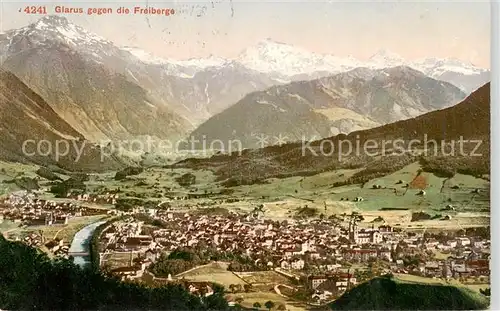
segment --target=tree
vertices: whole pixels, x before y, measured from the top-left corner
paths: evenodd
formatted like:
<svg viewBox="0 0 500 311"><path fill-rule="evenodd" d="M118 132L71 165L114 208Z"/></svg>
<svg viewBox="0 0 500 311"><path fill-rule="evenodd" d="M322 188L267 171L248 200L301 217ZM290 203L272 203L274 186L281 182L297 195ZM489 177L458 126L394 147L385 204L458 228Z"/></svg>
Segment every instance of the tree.
<svg viewBox="0 0 500 311"><path fill-rule="evenodd" d="M188 187L196 183L196 176L190 173L186 173L179 177L178 177L175 179L180 186L184 187Z"/></svg>
<svg viewBox="0 0 500 311"><path fill-rule="evenodd" d="M56 197L66 197L71 190L74 189L85 191L86 187L83 181L77 179L71 178L67 179L66 181L60 182L50 187L50 192L56 195Z"/></svg>
<svg viewBox="0 0 500 311"><path fill-rule="evenodd" d="M267 309L270 310L275 306L275 303L272 301L268 301L264 304Z"/></svg>
<svg viewBox="0 0 500 311"><path fill-rule="evenodd" d="M488 288L484 289L485 290L481 289L479 290L481 294L485 295L486 296L490 296L491 294L491 289L489 288Z"/></svg>
<svg viewBox="0 0 500 311"><path fill-rule="evenodd" d="M221 289L214 290L214 294L207 297L202 300L198 297L190 294L182 284L168 284L163 286L151 287L135 282L123 282L118 278L107 275L91 267L81 268L68 259L49 260L48 256L22 243L7 241L0 234L0 273L1 277L0 288L0 309L19 310L156 310L228 310L228 306Z"/></svg>
<svg viewBox="0 0 500 311"><path fill-rule="evenodd" d="M350 242L346 237L342 236L340 237L339 237L338 241L342 244L350 244Z"/></svg>
<svg viewBox="0 0 500 311"><path fill-rule="evenodd" d="M252 286L250 285L252 284L244 284L244 291L247 293L250 291Z"/></svg>
<svg viewBox="0 0 500 311"><path fill-rule="evenodd" d="M253 305L254 309L257 310L261 308L261 304L259 302L255 302Z"/></svg>
<svg viewBox="0 0 500 311"><path fill-rule="evenodd" d="M277 310L283 311L286 310L286 306L283 304L279 304L277 308Z"/></svg>
<svg viewBox="0 0 500 311"><path fill-rule="evenodd" d="M120 171L116 172L115 176L115 180L122 180L131 175L137 175L143 172L143 168L141 167L128 167Z"/></svg>
<svg viewBox="0 0 500 311"><path fill-rule="evenodd" d="M241 303L245 300L241 297L237 297L235 300L236 303L241 305Z"/></svg>

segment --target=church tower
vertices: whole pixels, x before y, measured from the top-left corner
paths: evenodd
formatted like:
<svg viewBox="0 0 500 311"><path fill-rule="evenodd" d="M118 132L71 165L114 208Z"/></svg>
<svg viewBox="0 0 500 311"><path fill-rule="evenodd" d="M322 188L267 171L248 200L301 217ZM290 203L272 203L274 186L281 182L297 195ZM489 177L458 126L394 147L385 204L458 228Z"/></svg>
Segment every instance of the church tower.
<svg viewBox="0 0 500 311"><path fill-rule="evenodd" d="M351 221L349 227L349 239L352 243L353 241L355 244L358 239L358 227L355 221Z"/></svg>

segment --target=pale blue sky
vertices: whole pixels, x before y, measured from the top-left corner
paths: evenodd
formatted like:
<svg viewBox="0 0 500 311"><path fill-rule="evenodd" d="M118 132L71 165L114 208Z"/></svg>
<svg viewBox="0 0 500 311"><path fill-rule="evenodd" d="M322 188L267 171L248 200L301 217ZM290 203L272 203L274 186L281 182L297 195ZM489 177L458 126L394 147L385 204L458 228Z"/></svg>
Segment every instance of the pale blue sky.
<svg viewBox="0 0 500 311"><path fill-rule="evenodd" d="M299 46L312 51L343 56L351 55L364 60L382 47L410 59L433 56L440 57L454 57L469 61L484 67L489 67L490 55L490 3L486 1L465 2L453 1L422 1L418 2L402 1L233 1L226 0L174 1L149 2L144 1L114 2L91 1L83 2L72 1L46 2L49 12L57 5L77 7L115 7L119 4L131 8L149 3L150 7L177 9L176 16L149 16L149 21L142 15L119 16L115 14L106 16L64 15L72 21L121 45L138 46L159 56L179 58L202 57L211 54L224 57L233 57L246 47L266 38ZM20 27L38 19L41 15L29 15L17 12L25 5L39 3L43 1L7 1L2 4L2 14L1 18L3 30ZM205 11L199 16L205 6Z"/></svg>

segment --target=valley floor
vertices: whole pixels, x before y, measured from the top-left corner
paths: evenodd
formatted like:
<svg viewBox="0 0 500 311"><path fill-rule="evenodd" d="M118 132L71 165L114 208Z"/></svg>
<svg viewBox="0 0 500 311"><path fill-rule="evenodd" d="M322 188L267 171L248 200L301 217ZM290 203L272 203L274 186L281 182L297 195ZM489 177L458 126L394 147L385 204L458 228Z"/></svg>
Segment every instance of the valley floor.
<svg viewBox="0 0 500 311"><path fill-rule="evenodd" d="M39 197L59 204L68 203L83 206L99 214L72 218L64 225L33 226L23 225L6 220L0 224L0 229L7 238L23 240L32 233L40 234L43 242L38 246L47 253L52 252L43 245L45 241L60 239L68 246L75 233L86 225L103 219L110 214L137 214L137 206L160 209L167 209L177 213L204 213L209 216L236 213L242 215L257 213L261 218L277 221L344 218L353 213L361 215L362 219L358 224L361 229L384 225L399 229L404 232L435 233L462 230L468 228L489 226L490 217L489 208L490 183L484 179L458 174L451 178L441 178L429 173L421 172L419 163L413 163L396 172L383 177L374 179L362 185L356 184L337 187L331 186L347 179L359 170L338 170L307 177L292 177L281 179L271 179L263 184L239 186L227 188L220 184L211 170L168 169L150 166L140 173L120 180L115 180L115 172L91 175L85 183L85 193L88 197L72 195L63 199L56 199L49 191L51 182L40 178ZM258 301L264 310L264 302L269 301L286 305L287 310L304 310L315 308L275 290L276 286L291 286L290 280L275 271L255 272L232 272L227 270L227 264L211 263L174 276L173 279L185 279L195 282L215 282L227 288L235 284L249 284L253 287L251 292L228 293L227 298L231 301L238 301L242 306L250 308ZM37 167L32 166L1 163L0 189L5 197L22 189L9 181L20 176L35 178ZM111 252L102 255L101 261L113 269L129 266L140 254ZM428 283L447 283L440 279L401 274L402 279ZM470 284L454 280L451 284L464 285L477 291L490 286L486 283ZM447 252L435 251L434 260L445 260L451 255ZM146 273L143 280L147 282L153 276ZM7 212L9 207L4 203L0 211ZM183 179L191 180L188 184L182 183ZM63 180L70 176L60 175Z"/></svg>

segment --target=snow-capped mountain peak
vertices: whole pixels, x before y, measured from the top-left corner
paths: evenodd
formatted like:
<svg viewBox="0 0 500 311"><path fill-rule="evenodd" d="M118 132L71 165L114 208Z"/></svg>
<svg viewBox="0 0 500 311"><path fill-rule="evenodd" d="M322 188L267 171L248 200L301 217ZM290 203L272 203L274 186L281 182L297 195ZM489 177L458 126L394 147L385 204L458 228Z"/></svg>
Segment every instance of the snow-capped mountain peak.
<svg viewBox="0 0 500 311"><path fill-rule="evenodd" d="M464 75L478 75L487 71L489 71L475 66L470 62L463 61L455 58L423 58L425 59L414 60L410 65L418 70L419 70L430 76L437 77L447 72L455 72Z"/></svg>
<svg viewBox="0 0 500 311"><path fill-rule="evenodd" d="M168 62L164 59L156 56L144 50L137 47L125 46L121 47L121 49L128 52L141 61L145 63L152 64L165 64Z"/></svg>
<svg viewBox="0 0 500 311"><path fill-rule="evenodd" d="M201 69L205 69L211 67L219 67L223 66L227 64L232 61L227 59L215 56L211 53L208 57L204 58L191 58L186 60L182 60L168 59L168 62L175 64L179 66L190 67Z"/></svg>
<svg viewBox="0 0 500 311"><path fill-rule="evenodd" d="M280 71L285 63L283 57L288 57L288 62L292 61L303 61L312 54L305 50L267 38L257 43L257 44L246 49L238 56L238 61L245 65L264 72L268 63L273 65L267 69L270 71Z"/></svg>
<svg viewBox="0 0 500 311"><path fill-rule="evenodd" d="M46 26L51 26L66 25L70 23L66 17L57 15L49 15L41 18L31 25L43 27Z"/></svg>
<svg viewBox="0 0 500 311"><path fill-rule="evenodd" d="M44 39L55 39L58 41L74 46L86 45L99 43L102 44L110 44L111 42L102 37L68 21L66 17L54 15L50 15L44 17L33 23L16 31L16 34L20 34L24 36L29 35L32 37L38 37L39 41L44 41Z"/></svg>
<svg viewBox="0 0 500 311"><path fill-rule="evenodd" d="M412 61L408 61L399 55L386 49L380 49L366 61L362 61L351 56L342 57L310 51L300 47L277 41L271 38L266 38L247 48L234 58L227 59L212 55L207 57L186 59L182 60L169 58L163 58L136 47L117 47L111 42L73 23L65 17L53 15L48 15L25 27L7 31L0 36L0 56L7 56L29 48L39 47L49 48L58 43L69 46L77 52L89 56L91 60L101 63L111 64L118 67L130 62L141 67L145 65L158 66L165 74L178 76L184 78L194 78L199 71L229 68L242 71L251 70L264 74L269 78L280 83L284 83L296 80L308 80L332 75L362 67L369 69L380 69L399 66L408 66L433 78L451 82L469 92L489 79L489 70L480 68L468 62L450 58L428 58Z"/></svg>
<svg viewBox="0 0 500 311"><path fill-rule="evenodd" d="M203 70L207 68L214 67L220 67L225 65L230 61L226 59L215 56L211 54L206 58L191 58L186 60L182 60L170 58L164 58L156 56L146 51L136 47L124 46L120 48L130 53L135 57L142 62L147 64L158 65L167 65L173 68L177 68L179 69L183 67L189 69L188 71L192 72L198 70ZM185 77L184 73L181 77Z"/></svg>
<svg viewBox="0 0 500 311"><path fill-rule="evenodd" d="M267 38L253 46L246 49L237 56L236 61L249 68L258 71L268 73L278 73L284 76L290 77L295 75L308 74L320 72L328 72L335 73L354 68L360 62L354 59L344 59L331 55L324 55L319 53L311 52L299 47L294 46Z"/></svg>
<svg viewBox="0 0 500 311"><path fill-rule="evenodd" d="M375 66L382 67L392 66L396 66L405 64L405 59L399 55L386 49L380 49L374 54L369 58L369 63L370 63Z"/></svg>
<svg viewBox="0 0 500 311"><path fill-rule="evenodd" d="M7 31L6 36L8 40L0 48L0 53L6 56L17 53L28 48L52 48L61 44L68 47L81 54L90 55L92 60L101 63L108 61L110 57L120 54L121 52L112 42L80 26L73 23L63 16L50 15L42 18L22 28Z"/></svg>

